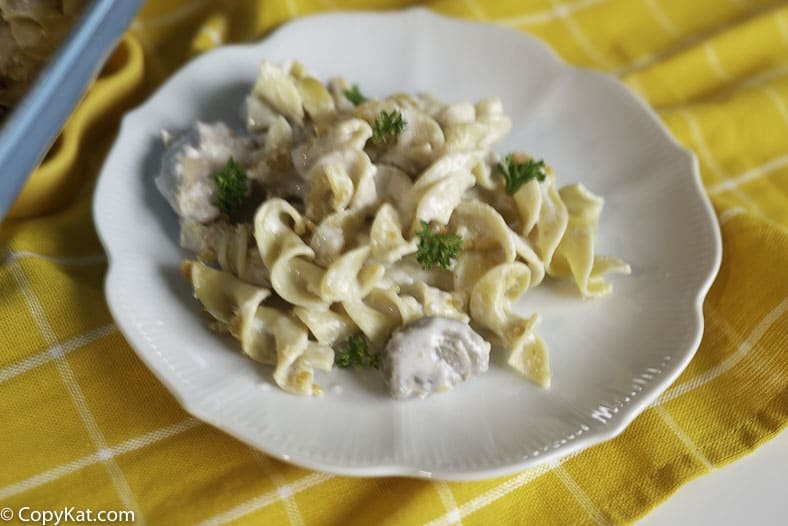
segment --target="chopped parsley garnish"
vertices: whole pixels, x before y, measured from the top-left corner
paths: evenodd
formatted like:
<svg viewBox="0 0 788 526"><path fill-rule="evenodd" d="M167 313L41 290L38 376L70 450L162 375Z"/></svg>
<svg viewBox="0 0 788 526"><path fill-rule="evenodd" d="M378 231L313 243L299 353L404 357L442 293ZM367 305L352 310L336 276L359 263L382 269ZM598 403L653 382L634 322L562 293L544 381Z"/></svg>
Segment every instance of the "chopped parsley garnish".
<svg viewBox="0 0 788 526"><path fill-rule="evenodd" d="M399 111L395 110L390 113L383 110L373 124L373 134L372 138L374 143L385 143L389 137L396 137L404 129L407 124Z"/></svg>
<svg viewBox="0 0 788 526"><path fill-rule="evenodd" d="M496 173L502 174L505 180L505 187L507 194L513 195L526 183L533 179L537 179L540 183L546 179L545 164L543 160L537 161L530 159L521 162L512 153L506 156L504 163L498 163L496 167Z"/></svg>
<svg viewBox="0 0 788 526"><path fill-rule="evenodd" d="M358 85L354 84L349 90L344 90L343 95L355 106L357 106L368 100L360 91Z"/></svg>
<svg viewBox="0 0 788 526"><path fill-rule="evenodd" d="M246 197L247 187L247 175L242 166L237 163L230 157L224 167L213 175L217 185L217 189L214 197L213 204L221 211L228 214L237 209Z"/></svg>
<svg viewBox="0 0 788 526"><path fill-rule="evenodd" d="M352 367L356 368L367 367L379 368L380 364L380 355L376 353L370 353L368 349L368 343L365 337L361 334L357 334L352 336L336 350L335 357L335 364L341 368L347 368Z"/></svg>
<svg viewBox="0 0 788 526"><path fill-rule="evenodd" d="M444 269L448 269L453 261L458 255L462 247L462 236L454 234L442 234L433 232L427 222L421 220L421 230L416 234L420 239L418 245L417 260L425 270L430 270L433 266L438 265Z"/></svg>

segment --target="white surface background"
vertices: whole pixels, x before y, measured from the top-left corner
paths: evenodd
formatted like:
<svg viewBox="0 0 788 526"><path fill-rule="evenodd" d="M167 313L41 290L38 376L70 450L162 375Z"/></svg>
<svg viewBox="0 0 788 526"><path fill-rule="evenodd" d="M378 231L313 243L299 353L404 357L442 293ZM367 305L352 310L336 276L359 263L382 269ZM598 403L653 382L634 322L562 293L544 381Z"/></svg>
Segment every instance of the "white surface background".
<svg viewBox="0 0 788 526"><path fill-rule="evenodd" d="M788 432L782 432L779 436L763 445L752 453L711 473L702 476L684 485L672 496L640 521L637 526L690 525L696 526L711 525L748 525L767 526L787 523L785 510L788 505Z"/></svg>

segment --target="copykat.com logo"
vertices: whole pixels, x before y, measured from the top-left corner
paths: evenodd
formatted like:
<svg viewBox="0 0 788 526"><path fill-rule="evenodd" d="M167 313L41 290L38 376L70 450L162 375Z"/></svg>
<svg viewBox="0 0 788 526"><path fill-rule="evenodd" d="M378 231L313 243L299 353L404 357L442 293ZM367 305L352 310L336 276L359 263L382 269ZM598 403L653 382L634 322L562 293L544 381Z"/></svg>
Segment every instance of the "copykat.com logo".
<svg viewBox="0 0 788 526"><path fill-rule="evenodd" d="M134 511L128 510L94 510L89 508L81 509L72 506L58 509L38 509L27 506L23 506L16 509L7 506L0 509L0 520L7 523L30 524L44 526L58 526L66 524L87 523L105 524L116 523L133 523L135 519Z"/></svg>

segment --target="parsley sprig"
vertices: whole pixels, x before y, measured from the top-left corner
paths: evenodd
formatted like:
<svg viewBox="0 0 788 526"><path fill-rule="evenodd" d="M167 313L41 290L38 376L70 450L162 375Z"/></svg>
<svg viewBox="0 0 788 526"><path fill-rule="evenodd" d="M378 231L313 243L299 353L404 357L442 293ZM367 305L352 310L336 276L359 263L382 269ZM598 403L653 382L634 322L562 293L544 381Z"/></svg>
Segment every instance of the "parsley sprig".
<svg viewBox="0 0 788 526"><path fill-rule="evenodd" d="M349 90L344 90L343 95L355 106L357 106L368 100L360 91L358 85L354 84Z"/></svg>
<svg viewBox="0 0 788 526"><path fill-rule="evenodd" d="M543 160L536 161L532 159L528 159L524 161L520 161L517 156L510 154L506 156L504 163L498 163L496 167L496 173L502 174L505 180L505 189L508 195L514 195L524 184L533 179L543 182L546 178L545 165Z"/></svg>
<svg viewBox="0 0 788 526"><path fill-rule="evenodd" d="M373 124L373 133L372 140L376 143L385 143L391 137L395 137L404 130L407 123L403 118L401 113L397 110L393 110L390 114L383 109Z"/></svg>
<svg viewBox="0 0 788 526"><path fill-rule="evenodd" d="M418 245L417 256L417 260L425 270L430 270L433 266L438 265L446 270L451 266L452 262L458 255L462 247L462 236L454 234L442 234L433 232L428 223L421 220L421 230L416 233L420 239Z"/></svg>
<svg viewBox="0 0 788 526"><path fill-rule="evenodd" d="M242 166L236 163L234 159L230 157L224 167L213 174L215 180L217 185L217 190L214 196L213 202L216 207L221 211L228 214L239 207L245 198L247 190L247 175Z"/></svg>
<svg viewBox="0 0 788 526"><path fill-rule="evenodd" d="M335 364L341 368L347 368L352 367L356 368L367 367L379 368L380 364L380 355L376 353L370 353L368 349L368 343L365 337L361 334L357 334L352 336L336 350L335 357Z"/></svg>

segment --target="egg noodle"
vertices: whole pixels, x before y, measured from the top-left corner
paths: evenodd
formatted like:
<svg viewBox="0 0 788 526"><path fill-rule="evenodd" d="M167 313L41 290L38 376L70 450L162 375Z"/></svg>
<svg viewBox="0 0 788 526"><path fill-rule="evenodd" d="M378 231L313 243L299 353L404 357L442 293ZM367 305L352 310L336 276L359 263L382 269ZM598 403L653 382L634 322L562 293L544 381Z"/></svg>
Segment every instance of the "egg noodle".
<svg viewBox="0 0 788 526"><path fill-rule="evenodd" d="M428 95L400 95L368 100L340 78L323 85L295 61L278 66L265 61L245 104L246 133L236 133L222 123L202 124L176 138L169 136L163 171L157 182L181 218L181 245L195 253L200 261L184 261L183 270L192 283L194 294L213 319L212 328L232 334L250 358L275 367L274 380L284 391L304 395L320 395L313 370L331 370L336 348L355 334L363 333L371 352L380 352L394 331L428 315L461 320L508 355L508 364L532 382L547 388L550 376L547 345L535 331L540 314L520 315L512 304L546 277L571 278L584 298L600 297L612 291L603 276L610 272L629 273L629 266L617 259L594 253L595 233L604 201L579 183L558 188L552 168L527 156L514 154L503 160L491 150L512 128L498 97L474 103L445 104ZM216 198L222 184L215 175L231 159L247 177L240 211L221 211ZM424 253L431 235L438 240L461 239L447 264L437 264ZM528 168L531 177L514 178Z"/></svg>

